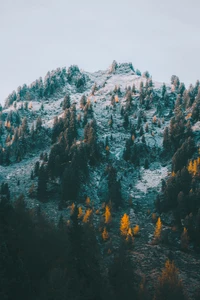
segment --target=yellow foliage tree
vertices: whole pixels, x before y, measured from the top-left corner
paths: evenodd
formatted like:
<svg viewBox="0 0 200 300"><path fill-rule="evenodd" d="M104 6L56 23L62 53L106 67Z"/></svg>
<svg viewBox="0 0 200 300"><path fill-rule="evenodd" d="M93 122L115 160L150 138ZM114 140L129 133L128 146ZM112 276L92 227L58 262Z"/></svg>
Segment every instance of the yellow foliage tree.
<svg viewBox="0 0 200 300"><path fill-rule="evenodd" d="M172 171L171 176L174 177L176 176L174 175L176 175L174 171Z"/></svg>
<svg viewBox="0 0 200 300"><path fill-rule="evenodd" d="M157 219L156 213L152 213L152 221L155 223Z"/></svg>
<svg viewBox="0 0 200 300"><path fill-rule="evenodd" d="M115 102L118 103L119 101L118 95L116 95L115 98Z"/></svg>
<svg viewBox="0 0 200 300"><path fill-rule="evenodd" d="M6 121L5 123L5 127L8 128L12 127L11 126L11 125L10 121Z"/></svg>
<svg viewBox="0 0 200 300"><path fill-rule="evenodd" d="M87 209L83 218L83 222L86 223L88 223L90 218L92 214L92 209Z"/></svg>
<svg viewBox="0 0 200 300"><path fill-rule="evenodd" d="M160 239L162 227L162 223L160 217L159 217L156 224L156 228L154 233L154 237L157 239Z"/></svg>
<svg viewBox="0 0 200 300"><path fill-rule="evenodd" d="M152 120L153 123L155 124L157 121L157 117L155 115Z"/></svg>
<svg viewBox="0 0 200 300"><path fill-rule="evenodd" d="M29 102L28 109L32 109L33 107L32 102Z"/></svg>
<svg viewBox="0 0 200 300"><path fill-rule="evenodd" d="M136 225L133 229L133 233L135 237L139 232L140 228L139 229L139 225Z"/></svg>
<svg viewBox="0 0 200 300"><path fill-rule="evenodd" d="M89 206L90 204L90 198L88 196L86 199L86 205Z"/></svg>
<svg viewBox="0 0 200 300"><path fill-rule="evenodd" d="M75 205L73 202L70 208L71 208L71 214L73 214L74 213Z"/></svg>
<svg viewBox="0 0 200 300"><path fill-rule="evenodd" d="M194 160L193 167L193 174L196 175L197 173L198 165L197 164L197 160Z"/></svg>
<svg viewBox="0 0 200 300"><path fill-rule="evenodd" d="M79 220L83 215L83 212L81 207L78 207L78 216Z"/></svg>
<svg viewBox="0 0 200 300"><path fill-rule="evenodd" d="M193 171L193 165L192 161L189 161L188 168L187 167L188 171L188 172L192 173Z"/></svg>
<svg viewBox="0 0 200 300"><path fill-rule="evenodd" d="M108 145L107 145L105 149L108 153L110 149Z"/></svg>
<svg viewBox="0 0 200 300"><path fill-rule="evenodd" d="M181 235L181 249L183 250L187 250L189 242L189 238L188 233L186 228L184 227L183 233Z"/></svg>
<svg viewBox="0 0 200 300"><path fill-rule="evenodd" d="M129 227L127 232L126 239L127 242L133 242L134 238L133 237L132 229Z"/></svg>
<svg viewBox="0 0 200 300"><path fill-rule="evenodd" d="M158 285L155 294L154 298L155 300L166 299L185 299L181 281L178 277L178 270L175 266L174 262L169 260L167 260L165 264L165 267L163 268L161 276L158 279ZM166 295L169 295L169 290L170 292L170 297L166 297Z"/></svg>
<svg viewBox="0 0 200 300"><path fill-rule="evenodd" d="M104 241L108 240L109 236L108 232L107 231L106 227L104 227L104 229L102 233L102 238Z"/></svg>
<svg viewBox="0 0 200 300"><path fill-rule="evenodd" d="M130 223L129 216L125 213L121 219L121 223L120 228L121 234L126 236L128 231L130 227Z"/></svg>
<svg viewBox="0 0 200 300"><path fill-rule="evenodd" d="M200 161L200 157L197 158L197 159L192 162L193 161L189 161L188 167L187 168L190 173L195 176L198 172L199 171Z"/></svg>
<svg viewBox="0 0 200 300"><path fill-rule="evenodd" d="M108 205L106 205L105 210L105 215L104 213L105 219L105 223L107 224L111 222L111 214L110 209Z"/></svg>

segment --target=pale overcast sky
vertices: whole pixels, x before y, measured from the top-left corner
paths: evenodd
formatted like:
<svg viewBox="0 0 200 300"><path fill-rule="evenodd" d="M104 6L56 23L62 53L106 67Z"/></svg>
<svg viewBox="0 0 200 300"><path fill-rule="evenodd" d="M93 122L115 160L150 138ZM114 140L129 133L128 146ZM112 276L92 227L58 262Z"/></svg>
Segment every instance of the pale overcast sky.
<svg viewBox="0 0 200 300"><path fill-rule="evenodd" d="M103 0L99 1L89 0L0 0L0 102L3 103L6 96L20 85L25 83L29 84L38 77L44 77L48 70L75 64L87 71L94 71L108 68L114 59L118 62L132 62L134 67L143 71L148 70L155 80L168 83L172 74L178 75L180 80L188 84L200 79L200 19L199 15L200 9L200 0L144 0L140 1L130 0Z"/></svg>

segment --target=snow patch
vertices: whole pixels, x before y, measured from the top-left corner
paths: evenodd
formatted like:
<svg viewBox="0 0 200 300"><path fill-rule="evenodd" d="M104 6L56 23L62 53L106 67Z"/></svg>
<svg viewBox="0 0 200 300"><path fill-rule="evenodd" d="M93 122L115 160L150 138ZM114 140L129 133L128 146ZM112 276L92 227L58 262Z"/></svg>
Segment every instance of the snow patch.
<svg viewBox="0 0 200 300"><path fill-rule="evenodd" d="M193 131L200 131L200 121L199 121L197 122L196 122L194 126L192 128Z"/></svg>
<svg viewBox="0 0 200 300"><path fill-rule="evenodd" d="M153 170L147 169L149 170L144 170L144 168L142 168L143 172L142 173L142 179L138 181L138 182L135 187L139 190L144 193L147 193L148 189L157 187L161 182L161 179L165 178L168 174L168 170L167 167L162 167L159 169Z"/></svg>

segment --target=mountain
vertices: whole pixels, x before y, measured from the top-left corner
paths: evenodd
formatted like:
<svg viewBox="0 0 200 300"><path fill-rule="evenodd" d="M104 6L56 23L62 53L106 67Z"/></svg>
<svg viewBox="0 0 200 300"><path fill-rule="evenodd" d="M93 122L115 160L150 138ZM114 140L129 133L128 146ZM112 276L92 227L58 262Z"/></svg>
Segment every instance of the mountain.
<svg viewBox="0 0 200 300"><path fill-rule="evenodd" d="M92 73L86 72L75 66L48 72L43 81L41 77L29 86L24 85L8 96L1 111L0 132L1 136L0 163L1 197L10 199L14 206L21 201L28 211L34 214L39 210L51 224L59 225L61 220L70 227L77 208L79 215L79 223L91 223L95 230L99 248L106 261L125 243L130 257L134 262L134 270L140 282L145 276L150 295L157 281L160 271L167 259L172 259L178 268L184 287L190 297L199 284L200 216L200 160L199 155L200 93L199 82L186 90L184 84L179 82L179 77L172 75L171 84L165 84L154 81L147 71L142 74L129 63L120 64L114 61L109 69Z"/></svg>

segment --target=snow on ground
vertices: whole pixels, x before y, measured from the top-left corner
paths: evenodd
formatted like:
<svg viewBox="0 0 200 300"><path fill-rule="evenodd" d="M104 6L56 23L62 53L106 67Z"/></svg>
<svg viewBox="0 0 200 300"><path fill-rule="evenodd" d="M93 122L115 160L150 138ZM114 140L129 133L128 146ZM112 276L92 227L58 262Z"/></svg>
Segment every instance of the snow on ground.
<svg viewBox="0 0 200 300"><path fill-rule="evenodd" d="M149 169L145 170L144 168L141 168L142 176L141 180L139 180L135 187L140 191L146 194L149 188L154 188L158 187L161 182L161 179L165 178L168 174L168 170L167 167L162 167L159 169L153 170Z"/></svg>
<svg viewBox="0 0 200 300"><path fill-rule="evenodd" d="M193 131L200 131L200 121L196 122L192 128Z"/></svg>

